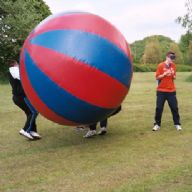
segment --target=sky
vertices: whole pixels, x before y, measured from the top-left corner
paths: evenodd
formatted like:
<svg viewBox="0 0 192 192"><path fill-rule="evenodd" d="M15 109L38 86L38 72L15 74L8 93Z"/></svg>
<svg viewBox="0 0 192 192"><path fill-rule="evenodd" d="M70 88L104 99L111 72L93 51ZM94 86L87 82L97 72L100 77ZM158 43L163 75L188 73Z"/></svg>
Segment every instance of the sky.
<svg viewBox="0 0 192 192"><path fill-rule="evenodd" d="M147 36L156 35L163 35L170 38L175 41L179 42L181 35L186 33L186 30L179 24L175 21L177 17L185 15L187 11L185 5L186 0L123 0L44 0L50 9L53 14L62 12L71 11L84 11L96 14L102 17L114 25L125 37L130 44L137 40L141 40Z"/></svg>

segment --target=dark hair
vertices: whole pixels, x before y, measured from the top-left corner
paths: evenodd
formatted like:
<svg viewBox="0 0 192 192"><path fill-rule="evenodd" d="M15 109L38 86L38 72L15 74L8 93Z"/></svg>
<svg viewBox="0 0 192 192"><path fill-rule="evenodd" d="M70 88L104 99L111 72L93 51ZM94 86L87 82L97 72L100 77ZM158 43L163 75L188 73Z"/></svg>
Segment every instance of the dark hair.
<svg viewBox="0 0 192 192"><path fill-rule="evenodd" d="M9 66L9 67L13 67L17 62L16 60L8 60L8 62L7 62Z"/></svg>
<svg viewBox="0 0 192 192"><path fill-rule="evenodd" d="M171 51L168 51L166 54L166 56L175 55L175 53Z"/></svg>
<svg viewBox="0 0 192 192"><path fill-rule="evenodd" d="M173 60L177 57L176 56L174 52L170 51L166 53L166 57L168 57Z"/></svg>

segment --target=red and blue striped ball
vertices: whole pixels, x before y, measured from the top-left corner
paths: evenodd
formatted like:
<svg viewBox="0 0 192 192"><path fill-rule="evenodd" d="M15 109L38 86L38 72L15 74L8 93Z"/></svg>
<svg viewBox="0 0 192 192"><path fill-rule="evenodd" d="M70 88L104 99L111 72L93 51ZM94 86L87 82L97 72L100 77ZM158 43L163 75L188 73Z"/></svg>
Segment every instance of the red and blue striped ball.
<svg viewBox="0 0 192 192"><path fill-rule="evenodd" d="M69 13L63 13L50 16L44 20L30 33L23 46L20 57L20 70L22 83L27 96L33 105L42 115L51 120L60 124L69 125L77 125L94 123L106 118L120 105L126 96L130 87L132 76L132 63L128 44L123 36L114 26L104 19L96 15L82 12L71 12Z"/></svg>

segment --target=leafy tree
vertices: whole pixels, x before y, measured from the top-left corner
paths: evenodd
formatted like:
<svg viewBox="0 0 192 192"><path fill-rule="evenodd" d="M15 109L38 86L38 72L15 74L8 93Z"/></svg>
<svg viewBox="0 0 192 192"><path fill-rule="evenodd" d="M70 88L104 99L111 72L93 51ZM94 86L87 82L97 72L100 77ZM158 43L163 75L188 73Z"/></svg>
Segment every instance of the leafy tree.
<svg viewBox="0 0 192 192"><path fill-rule="evenodd" d="M160 56L161 60L163 60L165 59L165 55L168 50L169 52L170 44L170 43L175 42L169 38L161 35L153 35L155 36L150 36L143 39L144 40L136 41L130 45L131 51L133 55L133 59L134 63L140 63L141 60L144 59L144 52L147 45L149 43L155 40L157 40L159 42L160 50Z"/></svg>
<svg viewBox="0 0 192 192"><path fill-rule="evenodd" d="M177 18L177 22L181 24L183 27L187 29L187 31L192 31L192 0L186 0L186 1L185 5L187 9L187 13L182 17L181 16Z"/></svg>
<svg viewBox="0 0 192 192"><path fill-rule="evenodd" d="M178 45L178 44L175 43L175 42L171 42L173 43L170 43L170 51L172 51L176 54L176 58L175 62L179 64L182 64L183 63L183 59L182 54Z"/></svg>
<svg viewBox="0 0 192 192"><path fill-rule="evenodd" d="M130 46L133 58L134 63L140 63L142 56L143 56L146 42L143 40L139 40L141 41L135 41L134 43L130 44Z"/></svg>
<svg viewBox="0 0 192 192"><path fill-rule="evenodd" d="M154 41L150 41L147 45L146 43L144 54L142 58L142 63L146 64L146 63L150 64L159 63L161 59L161 55L159 41L156 39L152 40Z"/></svg>
<svg viewBox="0 0 192 192"><path fill-rule="evenodd" d="M183 55L184 64L192 64L190 61L190 57L191 57L189 54L189 49L190 45L192 42L192 34L191 32L187 32L186 34L181 36L179 44L180 49Z"/></svg>
<svg viewBox="0 0 192 192"><path fill-rule="evenodd" d="M165 58L166 53L169 51L170 51L170 47L171 43L176 43L168 37L165 37L161 35L162 36L158 36L159 44L160 44L161 56L161 60L164 60Z"/></svg>
<svg viewBox="0 0 192 192"><path fill-rule="evenodd" d="M188 49L188 64L192 65L192 42L190 42Z"/></svg>
<svg viewBox="0 0 192 192"><path fill-rule="evenodd" d="M3 1L5 0L0 0L0 51L1 49L0 56L0 72L2 73L6 68L6 64L5 64L8 59L14 59L18 60L21 47L22 47L24 41L28 35L31 30L42 20L52 13L50 12L48 7L44 2L43 0L9 0Z"/></svg>
<svg viewBox="0 0 192 192"><path fill-rule="evenodd" d="M155 40L154 39L158 41L159 43L160 48L160 52L161 56L160 57L162 61L165 57L166 52L169 51L170 43L174 41L169 38L162 35L154 35L152 36L147 37L142 40L138 41L136 41L130 45L131 51L133 55L133 59L134 63L141 63L139 62L143 59L143 55L145 50L146 45L150 42Z"/></svg>

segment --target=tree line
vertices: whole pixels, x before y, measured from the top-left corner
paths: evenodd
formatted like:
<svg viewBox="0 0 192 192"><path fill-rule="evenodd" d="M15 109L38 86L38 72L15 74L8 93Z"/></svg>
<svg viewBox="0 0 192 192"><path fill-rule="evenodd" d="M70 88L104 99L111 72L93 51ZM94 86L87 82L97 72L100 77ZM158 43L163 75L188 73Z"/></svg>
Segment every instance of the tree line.
<svg viewBox="0 0 192 192"><path fill-rule="evenodd" d="M21 48L27 36L38 23L51 14L50 10L43 0L0 0L0 76L5 75L7 68L7 61L10 59L14 59L18 60ZM186 15L177 18L177 22L186 28L186 34L182 35L179 43L174 42L170 38L159 35L148 37L140 41L136 41L130 45L134 63L143 63L145 64L150 63L154 64L159 62L164 59L164 55L168 50L172 50L176 53L177 57L176 63L192 65L192 5L192 0L187 0L186 3L187 11Z"/></svg>
<svg viewBox="0 0 192 192"><path fill-rule="evenodd" d="M166 52L170 50L176 53L176 63L181 64L183 64L192 65L192 34L191 32L187 32L186 34L181 36L179 43L177 43L169 38L161 35L156 35L144 38L143 40L137 41L136 41L130 45L132 55L134 63L149 64L156 64L165 59Z"/></svg>
<svg viewBox="0 0 192 192"><path fill-rule="evenodd" d="M180 64L191 65L192 67L192 0L186 0L185 5L186 9L186 13L184 16L180 16L176 19L176 23L177 22L183 26L186 30L186 34L182 35L180 39L179 43L177 43L172 40L168 37L163 36L159 35L156 35L144 38L143 40L137 41L136 41L130 45L131 50L134 63L139 64L137 63L148 64L155 64L165 59L165 56L166 52L170 50L176 53L177 58L176 59L176 63Z"/></svg>

